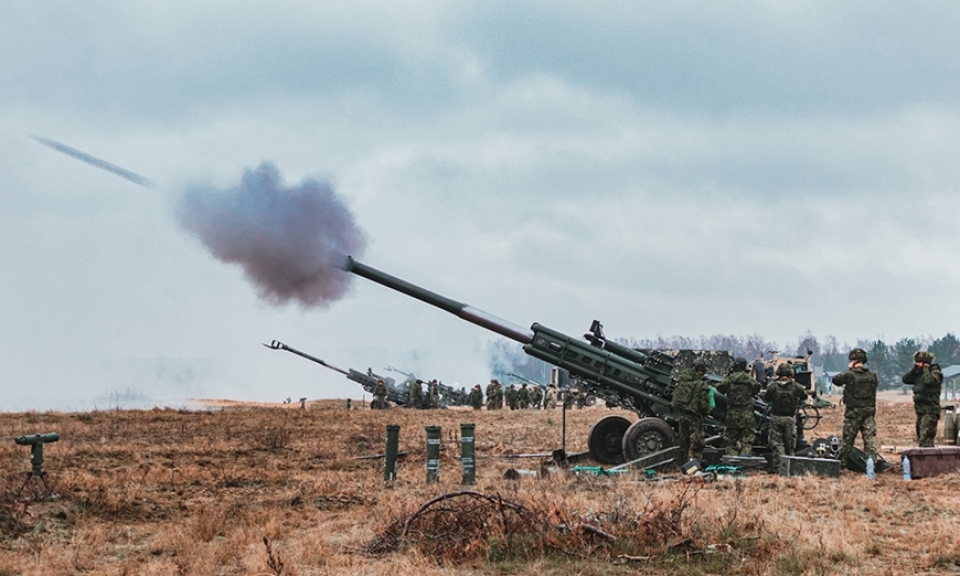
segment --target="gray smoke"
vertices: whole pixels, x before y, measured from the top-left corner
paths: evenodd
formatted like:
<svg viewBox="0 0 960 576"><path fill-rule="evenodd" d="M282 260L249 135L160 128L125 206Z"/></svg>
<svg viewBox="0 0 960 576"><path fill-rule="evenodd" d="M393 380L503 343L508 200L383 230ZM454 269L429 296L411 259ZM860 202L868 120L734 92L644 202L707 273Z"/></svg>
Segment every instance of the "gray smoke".
<svg viewBox="0 0 960 576"><path fill-rule="evenodd" d="M178 216L182 227L197 236L214 256L223 262L239 264L264 300L277 305L295 301L302 307L326 307L347 291L352 276L342 270L345 254L360 256L366 245L366 240L350 212L327 182L306 179L294 187L285 187L280 173L272 163L264 162L256 170L246 170L238 187L225 190L194 188L187 190L179 203Z"/></svg>

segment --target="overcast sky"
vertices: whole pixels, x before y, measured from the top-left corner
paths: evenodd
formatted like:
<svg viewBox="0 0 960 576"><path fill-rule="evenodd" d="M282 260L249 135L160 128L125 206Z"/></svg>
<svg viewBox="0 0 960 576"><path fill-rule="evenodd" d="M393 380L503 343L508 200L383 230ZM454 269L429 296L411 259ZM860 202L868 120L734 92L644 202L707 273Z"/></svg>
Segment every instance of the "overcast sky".
<svg viewBox="0 0 960 576"><path fill-rule="evenodd" d="M489 379L483 350L492 333L358 277L343 298L324 309L262 301L239 267L222 263L177 222L177 202L188 188L235 188L245 171L271 161L291 187L308 178L329 183L367 236L362 262L524 326L536 322L578 336L599 318L610 337L756 333L785 344L808 330L844 340L942 334L958 329L960 176L960 5L953 2L607 2L186 2L3 2L0 23L0 409L82 409L123 404L131 396L176 406L198 397L278 401L288 397L360 397L360 388L340 375L260 344L276 338L344 368L395 367L467 386ZM31 135L47 136L146 176L159 185L152 191L43 147Z"/></svg>

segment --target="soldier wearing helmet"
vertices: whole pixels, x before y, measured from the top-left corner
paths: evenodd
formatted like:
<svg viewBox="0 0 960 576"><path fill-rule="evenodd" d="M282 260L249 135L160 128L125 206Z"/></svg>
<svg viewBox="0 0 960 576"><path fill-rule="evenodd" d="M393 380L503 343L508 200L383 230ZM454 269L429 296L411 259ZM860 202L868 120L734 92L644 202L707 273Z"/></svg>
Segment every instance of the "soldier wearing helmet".
<svg viewBox="0 0 960 576"><path fill-rule="evenodd" d="M768 402L770 407L770 417L768 441L772 450L774 467L779 470L780 458L783 454L794 455L797 439L797 411L806 398L807 394L803 387L794 380L794 370L791 364L781 364L776 370L777 379L769 385L763 399Z"/></svg>
<svg viewBox="0 0 960 576"><path fill-rule="evenodd" d="M702 460L705 443L703 426L705 417L710 413L709 386L705 378L707 367L703 361L698 361L692 369L687 369L682 372L678 383L673 392L671 405L675 413L678 424L678 438L679 446L684 458L694 459L698 461Z"/></svg>
<svg viewBox="0 0 960 576"><path fill-rule="evenodd" d="M387 391L384 381L378 378L373 393L373 400L371 403L371 409L385 409L389 408L389 404L386 399Z"/></svg>
<svg viewBox="0 0 960 576"><path fill-rule="evenodd" d="M760 384L747 373L747 359L738 356L734 361L731 372L716 389L726 396L727 404L725 419L724 439L726 444L726 454L731 456L750 455L755 437L755 430L754 399L761 389Z"/></svg>
<svg viewBox="0 0 960 576"><path fill-rule="evenodd" d="M876 395L878 380L877 375L864 366L867 361L867 354L862 348L855 348L849 354L848 370L834 376L832 380L833 384L844 388L843 401L845 406L841 447L838 455L842 465L846 466L847 460L858 434L862 435L865 455L877 459L877 445L876 440L877 428L875 419L876 409Z"/></svg>
<svg viewBox="0 0 960 576"><path fill-rule="evenodd" d="M914 404L916 416L916 431L919 447L933 447L940 414L940 397L943 377L939 366L933 354L927 351L919 351L914 354L914 366L901 378L904 384L914 386Z"/></svg>

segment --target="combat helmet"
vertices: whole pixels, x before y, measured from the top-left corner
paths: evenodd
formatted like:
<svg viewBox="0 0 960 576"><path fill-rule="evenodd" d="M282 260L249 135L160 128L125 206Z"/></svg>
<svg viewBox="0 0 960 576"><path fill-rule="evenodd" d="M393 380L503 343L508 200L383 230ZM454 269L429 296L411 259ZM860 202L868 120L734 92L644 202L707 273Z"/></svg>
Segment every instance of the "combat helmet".
<svg viewBox="0 0 960 576"><path fill-rule="evenodd" d="M931 364L935 363L935 355L928 351L919 351L914 354L913 358L915 363L919 363L922 362L926 363Z"/></svg>
<svg viewBox="0 0 960 576"><path fill-rule="evenodd" d="M792 377L794 374L794 370L792 364L780 364L776 370L776 374L779 378L779 376L787 376Z"/></svg>
<svg viewBox="0 0 960 576"><path fill-rule="evenodd" d="M740 357L736 357L734 361L732 369L734 371L746 371L747 367L747 362L746 358Z"/></svg>
<svg viewBox="0 0 960 576"><path fill-rule="evenodd" d="M854 348L848 355L848 359L852 361L863 362L863 363L867 362L867 356L866 351L861 348Z"/></svg>

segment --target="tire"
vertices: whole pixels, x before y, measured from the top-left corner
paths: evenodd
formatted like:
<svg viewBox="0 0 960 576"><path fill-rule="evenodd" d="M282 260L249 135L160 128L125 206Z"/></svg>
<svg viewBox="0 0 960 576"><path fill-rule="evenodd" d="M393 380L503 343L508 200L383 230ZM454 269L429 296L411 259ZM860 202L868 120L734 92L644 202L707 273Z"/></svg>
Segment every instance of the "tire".
<svg viewBox="0 0 960 576"><path fill-rule="evenodd" d="M676 433L668 423L659 418L648 417L640 419L629 427L622 438L622 449L625 461L631 461L656 452L679 445L678 444Z"/></svg>
<svg viewBox="0 0 960 576"><path fill-rule="evenodd" d="M624 462L623 447L623 438L625 433L631 425L631 421L624 417L615 415L609 415L599 420L591 427L588 437L588 447L591 458L596 462L600 464L615 465Z"/></svg>

